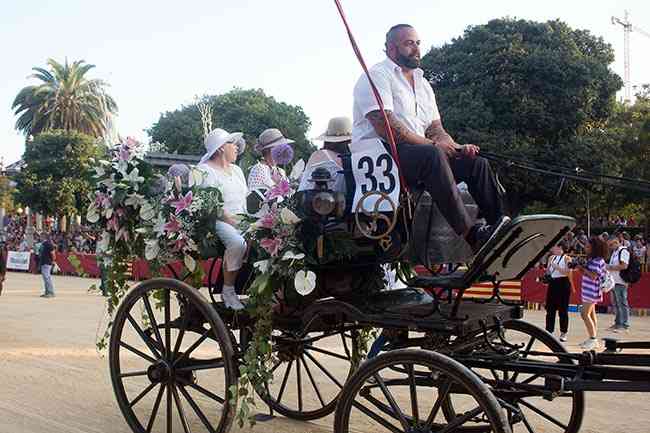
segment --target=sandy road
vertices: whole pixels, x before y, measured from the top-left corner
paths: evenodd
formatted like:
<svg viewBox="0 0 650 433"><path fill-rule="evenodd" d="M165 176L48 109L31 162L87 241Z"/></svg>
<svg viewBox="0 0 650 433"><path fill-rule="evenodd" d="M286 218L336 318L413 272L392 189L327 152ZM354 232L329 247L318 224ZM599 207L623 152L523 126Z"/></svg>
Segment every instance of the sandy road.
<svg viewBox="0 0 650 433"><path fill-rule="evenodd" d="M0 407L0 433L126 433L130 432L116 404L110 381L107 359L101 357L95 349L95 340L104 308L103 297L85 292L92 280L69 277L54 277L58 297L51 299L39 298L41 282L39 276L10 272L0 302ZM581 432L594 433L650 433L650 395L635 394L594 393L587 396L587 411ZM310 423L303 423L279 417L257 425L253 430L261 432L332 432L332 416ZM633 322L634 331L628 337L650 340L650 318L635 318ZM579 316L571 314L572 333L569 348L577 351L576 344L586 337ZM527 321L542 323L543 312L527 312ZM602 315L601 328L607 327L611 318Z"/></svg>

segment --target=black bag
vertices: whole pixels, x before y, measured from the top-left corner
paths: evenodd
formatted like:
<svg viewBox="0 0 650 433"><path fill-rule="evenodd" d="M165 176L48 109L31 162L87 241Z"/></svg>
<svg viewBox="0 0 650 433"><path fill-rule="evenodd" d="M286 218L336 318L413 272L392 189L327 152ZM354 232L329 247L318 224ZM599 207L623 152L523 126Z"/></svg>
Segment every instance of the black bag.
<svg viewBox="0 0 650 433"><path fill-rule="evenodd" d="M631 284L639 281L641 277L641 265L639 260L634 253L634 252L624 247L619 250L619 256L618 260L621 264L620 256L622 249L627 249L629 254L629 260L628 267L620 271L620 275L622 280L626 282Z"/></svg>

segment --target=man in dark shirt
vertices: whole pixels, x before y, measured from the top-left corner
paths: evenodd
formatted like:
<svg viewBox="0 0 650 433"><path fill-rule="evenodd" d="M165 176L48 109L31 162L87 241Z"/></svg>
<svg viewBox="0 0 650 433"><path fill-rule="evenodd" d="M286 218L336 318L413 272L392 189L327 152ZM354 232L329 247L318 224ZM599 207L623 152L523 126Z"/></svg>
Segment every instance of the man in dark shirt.
<svg viewBox="0 0 650 433"><path fill-rule="evenodd" d="M55 247L51 240L49 234L45 239L41 246L39 257L39 264L44 284L44 292L40 297L49 298L55 297L53 281L51 275L53 264L55 260Z"/></svg>

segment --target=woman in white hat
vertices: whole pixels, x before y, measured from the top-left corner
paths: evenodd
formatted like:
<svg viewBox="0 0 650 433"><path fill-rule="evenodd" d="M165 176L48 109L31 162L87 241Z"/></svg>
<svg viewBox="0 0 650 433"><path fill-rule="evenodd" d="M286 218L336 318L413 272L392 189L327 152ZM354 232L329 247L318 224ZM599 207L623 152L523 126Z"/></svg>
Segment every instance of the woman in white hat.
<svg viewBox="0 0 650 433"><path fill-rule="evenodd" d="M216 222L215 231L225 247L225 251L223 264L224 284L221 296L226 307L237 310L244 308L235 291L235 283L238 273L242 266L247 247L246 243L237 227L237 216L245 213L245 203L248 190L243 172L235 163L237 156L243 152L245 145L242 132L229 133L222 129L214 129L205 139L206 152L197 166L204 174L202 186L207 187L216 187L221 190L223 199L223 215L222 220Z"/></svg>
<svg viewBox="0 0 650 433"><path fill-rule="evenodd" d="M262 132L258 138L255 149L263 158L251 168L248 178L248 186L251 191L256 190L267 190L274 186L282 179L286 179L286 173L278 164L284 165L290 162L293 157L293 150L291 146L295 141L285 138L278 129L270 128Z"/></svg>
<svg viewBox="0 0 650 433"><path fill-rule="evenodd" d="M310 180L314 170L319 167L324 167L329 171L333 181L332 190L341 192L345 192L345 183L344 176L341 172L343 168L340 156L342 154L349 153L349 146L351 139L352 121L347 117L336 117L329 120L326 132L315 138L316 141L323 141L323 149L314 152L310 157L301 178L299 189L301 191L312 189L314 185Z"/></svg>

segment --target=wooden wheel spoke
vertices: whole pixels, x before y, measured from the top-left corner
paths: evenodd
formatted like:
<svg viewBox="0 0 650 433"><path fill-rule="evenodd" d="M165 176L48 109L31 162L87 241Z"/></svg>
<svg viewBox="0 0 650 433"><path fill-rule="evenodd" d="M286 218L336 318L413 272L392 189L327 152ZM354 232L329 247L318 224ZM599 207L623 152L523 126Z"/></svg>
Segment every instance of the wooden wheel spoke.
<svg viewBox="0 0 650 433"><path fill-rule="evenodd" d="M555 418L550 415L546 413L522 399L517 402L526 407L537 414L542 417L563 429L567 430L568 426L564 424Z"/></svg>
<svg viewBox="0 0 650 433"><path fill-rule="evenodd" d="M141 328L130 314L131 313L127 314L127 319L149 349L152 353L155 359L157 360L161 358L161 355L151 341L151 338L145 334Z"/></svg>
<svg viewBox="0 0 650 433"><path fill-rule="evenodd" d="M323 399L319 389L303 356L302 358L301 356L300 361L302 362L309 379L312 385L312 386L316 393L321 405L321 407L325 407L326 405Z"/></svg>
<svg viewBox="0 0 650 433"><path fill-rule="evenodd" d="M183 338L185 334L186 329L188 320L187 315L184 315L181 321L181 327L174 346L171 359L175 360L177 356L181 346Z"/></svg>
<svg viewBox="0 0 650 433"><path fill-rule="evenodd" d="M147 424L146 433L150 433L156 418L157 414L162 398L164 392L166 387L166 384L161 384L159 391L154 404L150 418Z"/></svg>
<svg viewBox="0 0 650 433"><path fill-rule="evenodd" d="M144 359L152 363L152 364L157 362L157 360L152 358L144 353L128 344L123 342L124 341L120 341L119 345L124 348Z"/></svg>
<svg viewBox="0 0 650 433"><path fill-rule="evenodd" d="M419 412L417 396L417 391L414 373L414 366L411 364L403 364L408 373L409 377L409 387L410 395L412 410L413 422L416 427L419 423Z"/></svg>
<svg viewBox="0 0 650 433"><path fill-rule="evenodd" d="M281 387L278 394L277 401L279 403L281 403L282 398L287 382L293 363L293 361L291 361L288 366L286 371L285 372L281 386Z"/></svg>
<svg viewBox="0 0 650 433"><path fill-rule="evenodd" d="M306 351L303 353L331 380L341 389L343 389L343 387L341 383L326 369L308 352Z"/></svg>
<svg viewBox="0 0 650 433"><path fill-rule="evenodd" d="M155 318L154 313L152 308L148 296L148 292L142 295L142 300L144 304L153 330L157 341L160 346L163 347L163 341L161 337L157 322Z"/></svg>
<svg viewBox="0 0 650 433"><path fill-rule="evenodd" d="M173 427L172 423L173 419L172 417L173 413L172 411L173 403L171 384L167 385L166 398L166 433L173 433Z"/></svg>
<svg viewBox="0 0 650 433"><path fill-rule="evenodd" d="M296 361L297 383L297 388L298 406L299 412L302 412L303 408L302 393L302 385L301 368L301 364L300 360Z"/></svg>
<svg viewBox="0 0 650 433"><path fill-rule="evenodd" d="M220 358L214 360L196 361L193 363L190 362L193 360L188 360L188 364L181 367L177 367L176 371L186 372L184 371L193 371L215 369L224 368L224 361Z"/></svg>
<svg viewBox="0 0 650 433"><path fill-rule="evenodd" d="M369 409L360 403L356 401L352 402L353 407L354 407L372 419L376 422L389 430L394 433L402 433L404 431L395 426L385 419L375 413L370 409Z"/></svg>
<svg viewBox="0 0 650 433"><path fill-rule="evenodd" d="M462 415L458 416L452 420L442 429L437 432L440 433L447 433L456 431L456 429L464 424L468 421L474 418L483 412L484 412L484 409L480 407L476 407L470 411L466 412Z"/></svg>
<svg viewBox="0 0 650 433"><path fill-rule="evenodd" d="M306 345L304 350L310 350L324 354L336 358L347 361L350 361L351 358L343 355L339 354L320 348L310 345Z"/></svg>
<svg viewBox="0 0 650 433"><path fill-rule="evenodd" d="M185 433L191 433L190 428L185 415L184 409L181 402L175 385L171 385L173 393L174 400L178 411L182 426Z"/></svg>
<svg viewBox="0 0 650 433"><path fill-rule="evenodd" d="M444 385L438 388L439 391L438 396L425 423L425 430L431 428L438 413L444 401L449 397L449 393L451 389L452 385L452 381L448 380Z"/></svg>
<svg viewBox="0 0 650 433"><path fill-rule="evenodd" d="M532 427L529 423L527 419L527 418L523 412L523 411L520 410L520 414L524 425L528 431L530 433L535 433L534 429Z"/></svg>
<svg viewBox="0 0 650 433"><path fill-rule="evenodd" d="M171 330L170 326L171 318L170 294L170 290L164 290L164 309L165 331L165 352L167 360L171 359Z"/></svg>
<svg viewBox="0 0 650 433"><path fill-rule="evenodd" d="M218 402L219 403L223 405L225 403L225 399L211 392L197 384L189 383L186 385L192 388L201 393L207 397Z"/></svg>
<svg viewBox="0 0 650 433"><path fill-rule="evenodd" d="M400 422L405 431L409 429L409 424L400 408L399 407L396 402L393 395L385 384L383 378L377 373L373 374L373 376L375 379L384 396Z"/></svg>
<svg viewBox="0 0 650 433"><path fill-rule="evenodd" d="M144 376L148 374L147 371L143 371L145 370L141 371L137 371L125 373L120 373L119 377L121 378L132 377Z"/></svg>
<svg viewBox="0 0 650 433"><path fill-rule="evenodd" d="M197 348L206 340L210 332L210 328L201 335L202 336L190 346L187 351L183 352L183 354L173 362L173 366L175 366L180 362L185 359Z"/></svg>
<svg viewBox="0 0 650 433"><path fill-rule="evenodd" d="M338 335L340 335L342 341L342 345L347 356L351 361L352 357L352 356L347 344L345 336L343 332L342 332Z"/></svg>
<svg viewBox="0 0 650 433"><path fill-rule="evenodd" d="M198 417L207 429L209 433L216 433L216 432L205 415L201 410L198 405L191 396L184 388L183 386L179 386L178 388L194 411Z"/></svg>
<svg viewBox="0 0 650 433"><path fill-rule="evenodd" d="M144 397L158 384L156 383L150 383L134 400L129 403L129 407L133 407L134 406Z"/></svg>

